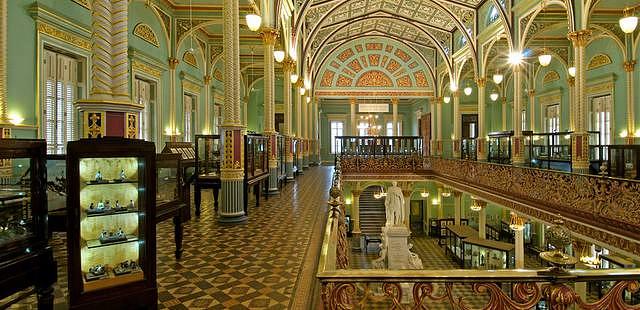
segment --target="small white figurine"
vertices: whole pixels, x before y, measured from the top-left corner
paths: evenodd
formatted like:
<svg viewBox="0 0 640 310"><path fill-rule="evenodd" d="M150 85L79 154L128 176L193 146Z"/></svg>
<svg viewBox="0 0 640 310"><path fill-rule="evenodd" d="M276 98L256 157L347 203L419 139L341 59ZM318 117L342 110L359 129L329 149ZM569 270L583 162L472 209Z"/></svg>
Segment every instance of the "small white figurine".
<svg viewBox="0 0 640 310"><path fill-rule="evenodd" d="M126 180L126 176L124 170L125 169L121 169L120 176L120 181L122 181L122 182Z"/></svg>
<svg viewBox="0 0 640 310"><path fill-rule="evenodd" d="M133 200L130 200L129 204L127 206L128 209L134 209L135 205L134 207L134 203Z"/></svg>
<svg viewBox="0 0 640 310"><path fill-rule="evenodd" d="M100 170L98 170L95 175L95 181L99 182L102 181L103 178Z"/></svg>

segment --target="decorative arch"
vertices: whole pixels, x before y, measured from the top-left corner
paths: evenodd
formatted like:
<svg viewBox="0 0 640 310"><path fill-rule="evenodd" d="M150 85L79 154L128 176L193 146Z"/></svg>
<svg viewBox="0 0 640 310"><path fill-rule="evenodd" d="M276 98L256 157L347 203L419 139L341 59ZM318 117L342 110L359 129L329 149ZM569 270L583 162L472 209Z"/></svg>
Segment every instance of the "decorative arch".
<svg viewBox="0 0 640 310"><path fill-rule="evenodd" d="M544 76L542 81L544 86L544 84L546 84L560 80L560 76L557 71L553 70L549 70Z"/></svg>
<svg viewBox="0 0 640 310"><path fill-rule="evenodd" d="M592 70L612 63L612 62L611 58L607 55L603 53L601 53L593 56L589 61L587 66L587 70Z"/></svg>
<svg viewBox="0 0 640 310"><path fill-rule="evenodd" d="M523 46L523 43L526 42L529 29L535 20L536 17L547 7L554 5L558 5L564 8L567 12L568 32L575 32L575 26L573 12L570 2L568 7L566 2L562 0L549 0L541 3L541 5L533 8L533 9L526 13L519 19L522 24L523 19L525 23L526 23L524 29L520 29L521 35L518 42L518 46Z"/></svg>
<svg viewBox="0 0 640 310"><path fill-rule="evenodd" d="M134 28L133 33L134 35L151 44L156 47L159 47L159 42L157 37L155 33L151 27L147 24L143 23L138 23Z"/></svg>
<svg viewBox="0 0 640 310"><path fill-rule="evenodd" d="M358 87L393 87L394 85L391 78L385 73L379 70L370 70L361 75L356 81L355 86Z"/></svg>
<svg viewBox="0 0 640 310"><path fill-rule="evenodd" d="M587 47L592 43L598 40L602 39L609 38L615 42L618 47L623 59L627 59L627 51L625 45L625 43L621 41L618 37L609 30L599 25L594 24L590 27L601 32L591 37L588 43L587 42Z"/></svg>

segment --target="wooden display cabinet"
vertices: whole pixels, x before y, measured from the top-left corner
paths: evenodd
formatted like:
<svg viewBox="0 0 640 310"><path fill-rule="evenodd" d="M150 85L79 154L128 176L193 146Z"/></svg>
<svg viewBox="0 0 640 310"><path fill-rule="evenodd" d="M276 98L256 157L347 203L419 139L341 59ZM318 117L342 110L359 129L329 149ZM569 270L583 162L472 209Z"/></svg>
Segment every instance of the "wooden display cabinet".
<svg viewBox="0 0 640 310"><path fill-rule="evenodd" d="M156 194L156 224L172 218L174 225L175 255L176 259L180 259L183 250L182 246L183 234L183 224L188 218L190 211L189 207L184 202L184 180L182 176L181 157L179 154L157 154L156 159L157 179L156 183L157 187Z"/></svg>
<svg viewBox="0 0 640 310"><path fill-rule="evenodd" d="M260 195L260 190L262 187L263 183L268 183L269 172L268 163L268 137L255 134L245 134L244 144L245 154L244 161L245 168L244 177L244 207L245 215L248 215L248 190L251 186L255 195L256 207L259 207Z"/></svg>
<svg viewBox="0 0 640 310"><path fill-rule="evenodd" d="M57 272L52 250L48 244L46 186L46 144L44 140L0 139L0 299L1 299L34 285L39 309L53 309L53 290L52 285L57 281ZM4 304L0 303L1 310L27 295L24 294Z"/></svg>
<svg viewBox="0 0 640 310"><path fill-rule="evenodd" d="M195 163L194 182L194 194L195 212L196 216L200 216L201 212L201 193L203 189L212 189L214 198L214 210L218 209L218 197L221 186L220 173L220 163L221 157L220 148L221 144L219 135L195 135Z"/></svg>
<svg viewBox="0 0 640 310"><path fill-rule="evenodd" d="M99 139L84 139L68 143L67 166L68 195L67 200L68 228L67 236L69 291L69 304L71 309L110 308L114 309L157 308L156 259L156 161L154 143L121 138L103 138Z"/></svg>

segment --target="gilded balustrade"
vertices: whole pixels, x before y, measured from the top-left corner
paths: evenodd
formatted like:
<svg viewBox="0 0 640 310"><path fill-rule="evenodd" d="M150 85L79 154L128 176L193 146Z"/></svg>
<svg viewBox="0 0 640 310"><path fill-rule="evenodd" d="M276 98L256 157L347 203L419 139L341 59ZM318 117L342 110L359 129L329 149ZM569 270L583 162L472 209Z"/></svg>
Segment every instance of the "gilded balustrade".
<svg viewBox="0 0 640 310"><path fill-rule="evenodd" d="M547 270L408 270L348 269L348 245L344 231L342 193L340 189L342 173L348 174L345 165L351 155L338 157L330 201L331 211L326 227L317 276L321 284L321 296L325 309L359 309L374 308L397 309L424 309L445 307L455 309L531 309L543 300L550 309L639 309L640 305L629 305L629 293L640 296L640 269L623 269L569 270L561 275L551 273ZM638 218L638 183L629 181L510 166L436 158L424 158L424 172L432 172L435 178L465 182L471 186L481 185L488 191L501 192L526 201L539 201L544 205L565 209L565 213L575 212L579 216L591 216L596 214L608 221L616 221L638 230L633 220ZM585 292L576 288L578 283L600 282L613 281L614 285L600 298L584 298Z"/></svg>

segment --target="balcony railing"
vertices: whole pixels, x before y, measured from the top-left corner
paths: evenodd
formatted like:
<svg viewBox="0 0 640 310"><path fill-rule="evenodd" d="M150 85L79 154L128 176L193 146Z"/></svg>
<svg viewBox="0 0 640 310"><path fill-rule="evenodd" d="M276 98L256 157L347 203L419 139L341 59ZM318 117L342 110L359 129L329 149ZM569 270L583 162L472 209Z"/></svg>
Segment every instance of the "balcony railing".
<svg viewBox="0 0 640 310"><path fill-rule="evenodd" d="M551 309L567 309L573 307L580 309L637 309L638 300L633 298L640 288L640 269L594 270L570 270L565 273L553 273L548 270L421 270L349 269L349 255L350 247L347 239L341 180L341 162L338 161L330 194L329 206L330 210L319 261L317 277L321 284L321 297L326 309L358 309L373 308L396 309L427 309L447 306L453 309L529 309L541 306ZM612 287L600 298L587 298L586 287L592 283L600 283L604 281L613 281ZM432 163L435 168L443 163Z"/></svg>
<svg viewBox="0 0 640 310"><path fill-rule="evenodd" d="M421 169L422 165L422 156L423 146L421 137L409 136L393 136L389 137L371 136L342 136L336 138L336 149L341 151L335 156L340 157L343 171L349 173L353 172L366 173L395 172L409 172Z"/></svg>

